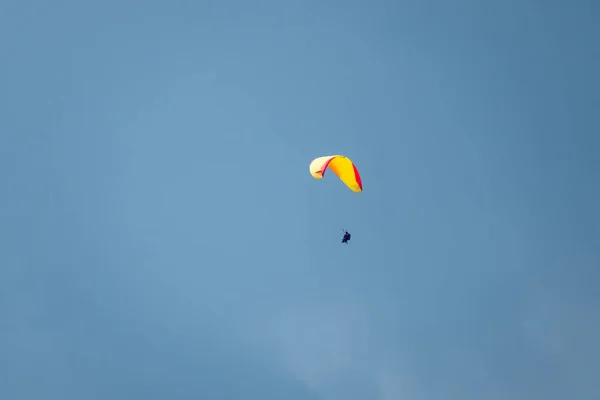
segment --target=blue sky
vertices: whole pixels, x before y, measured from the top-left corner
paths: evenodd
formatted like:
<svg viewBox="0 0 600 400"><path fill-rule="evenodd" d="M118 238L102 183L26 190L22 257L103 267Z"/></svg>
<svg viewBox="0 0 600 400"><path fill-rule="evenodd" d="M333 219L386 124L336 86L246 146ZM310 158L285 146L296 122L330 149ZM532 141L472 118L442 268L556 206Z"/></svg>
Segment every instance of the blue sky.
<svg viewBox="0 0 600 400"><path fill-rule="evenodd" d="M583 400L599 398L600 274L600 155L598 5L591 1L305 1L6 1L0 5L0 159L2 186L0 206L0 398L15 400L123 399L400 400ZM312 158L330 154L346 154L358 165L365 192L355 195L332 175L316 182L307 171ZM343 227L354 234L349 246L339 244Z"/></svg>

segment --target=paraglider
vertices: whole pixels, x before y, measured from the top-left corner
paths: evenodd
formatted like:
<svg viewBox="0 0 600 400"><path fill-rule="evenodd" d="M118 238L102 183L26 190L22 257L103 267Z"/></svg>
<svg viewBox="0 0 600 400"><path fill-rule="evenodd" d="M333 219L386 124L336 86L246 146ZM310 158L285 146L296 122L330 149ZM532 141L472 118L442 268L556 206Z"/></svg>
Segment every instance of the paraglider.
<svg viewBox="0 0 600 400"><path fill-rule="evenodd" d="M351 237L351 234L347 231L345 231L342 241L342 243L347 244Z"/></svg>
<svg viewBox="0 0 600 400"><path fill-rule="evenodd" d="M332 155L315 158L310 164L309 169L313 178L318 180L323 179L327 169L331 170L350 190L356 193L359 193L363 191L362 179L355 165L348 157L341 155ZM344 230L344 234L342 240L342 244L347 244L351 238L351 234L347 231Z"/></svg>
<svg viewBox="0 0 600 400"><path fill-rule="evenodd" d="M323 178L327 169L328 169L335 173L346 186L351 190L358 193L363 191L362 181L359 173L353 162L347 157L340 155L333 155L331 156L325 156L316 158L311 162L309 167L311 175L316 179L319 180Z"/></svg>

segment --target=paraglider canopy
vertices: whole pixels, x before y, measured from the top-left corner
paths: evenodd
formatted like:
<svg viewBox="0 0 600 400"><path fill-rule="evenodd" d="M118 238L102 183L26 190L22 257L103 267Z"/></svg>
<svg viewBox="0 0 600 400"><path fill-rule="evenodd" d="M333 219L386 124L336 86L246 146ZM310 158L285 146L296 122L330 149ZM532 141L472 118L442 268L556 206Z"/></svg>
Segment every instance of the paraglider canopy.
<svg viewBox="0 0 600 400"><path fill-rule="evenodd" d="M347 187L354 192L362 192L363 189L361 177L356 167L350 159L341 155L333 155L331 156L325 156L314 159L309 166L310 172L313 177L318 180L323 178L327 169L329 169L334 172Z"/></svg>

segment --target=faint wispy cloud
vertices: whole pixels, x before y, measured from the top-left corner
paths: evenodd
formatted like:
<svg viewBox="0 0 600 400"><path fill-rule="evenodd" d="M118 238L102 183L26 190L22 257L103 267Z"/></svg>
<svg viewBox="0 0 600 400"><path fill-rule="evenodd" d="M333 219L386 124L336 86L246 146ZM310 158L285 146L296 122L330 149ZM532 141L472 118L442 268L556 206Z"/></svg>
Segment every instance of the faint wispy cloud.
<svg viewBox="0 0 600 400"><path fill-rule="evenodd" d="M274 316L270 324L270 333L275 341L280 363L292 375L325 400L348 400L369 397L373 400L397 400L401 399L414 400L419 398L410 394L408 377L402 375L396 365L386 365L385 361L377 358L376 343L370 331L372 325L367 310L355 304L351 306L333 306L308 309L291 309L283 311Z"/></svg>

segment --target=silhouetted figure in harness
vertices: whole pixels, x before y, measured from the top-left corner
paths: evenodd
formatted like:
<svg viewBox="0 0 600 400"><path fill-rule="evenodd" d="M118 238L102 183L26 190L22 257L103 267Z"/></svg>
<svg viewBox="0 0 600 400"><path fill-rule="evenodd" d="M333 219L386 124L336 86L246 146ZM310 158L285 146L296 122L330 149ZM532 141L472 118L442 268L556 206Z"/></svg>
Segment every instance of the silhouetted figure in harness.
<svg viewBox="0 0 600 400"><path fill-rule="evenodd" d="M349 232L345 231L342 241L342 243L343 243L347 244L351 237L351 234Z"/></svg>

